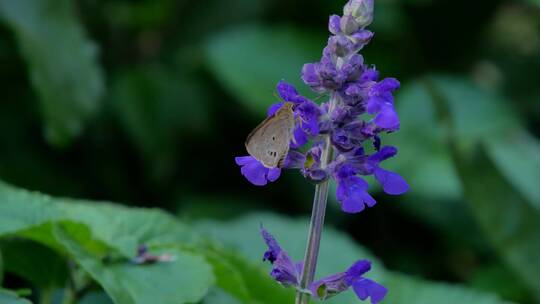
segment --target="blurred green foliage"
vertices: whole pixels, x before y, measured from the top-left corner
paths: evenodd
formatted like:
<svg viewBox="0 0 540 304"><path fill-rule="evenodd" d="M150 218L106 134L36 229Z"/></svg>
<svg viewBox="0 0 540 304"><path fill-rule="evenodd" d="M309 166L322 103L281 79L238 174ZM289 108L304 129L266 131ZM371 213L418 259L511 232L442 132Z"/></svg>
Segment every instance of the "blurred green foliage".
<svg viewBox="0 0 540 304"><path fill-rule="evenodd" d="M340 11L344 1L268 0L193 1L153 0L0 0L0 85L4 90L0 109L0 187L0 303L192 303L292 303L292 292L273 283L260 259L264 247L256 229L262 221L296 260L302 257L313 188L295 172L285 172L278 182L263 188L252 186L241 176L233 158L245 154L243 142L248 132L264 117L267 107L277 100L273 88L281 78L298 85L301 92L315 99L298 78L303 63L317 61L327 38L327 16ZM399 147L399 155L387 164L408 179L412 191L401 197L389 197L372 188L378 205L357 215L342 214L331 193L318 277L342 270L359 258L375 260L371 275L390 289L386 303L540 303L540 46L540 2L533 0L482 1L376 0L375 38L362 52L367 63L376 65L384 76L397 76L403 85L395 98L403 129L382 139ZM148 245L152 253L173 253L175 261L148 265L130 264L140 244ZM357 303L352 292L333 298L330 303Z"/></svg>

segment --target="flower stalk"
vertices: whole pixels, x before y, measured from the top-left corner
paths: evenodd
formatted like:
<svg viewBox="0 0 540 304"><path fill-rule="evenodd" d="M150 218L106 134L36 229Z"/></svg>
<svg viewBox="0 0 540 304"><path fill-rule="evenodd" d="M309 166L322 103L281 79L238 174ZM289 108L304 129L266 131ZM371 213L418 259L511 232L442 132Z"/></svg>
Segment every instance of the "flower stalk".
<svg viewBox="0 0 540 304"><path fill-rule="evenodd" d="M316 185L314 195L312 211L305 254L304 257L304 263L300 280L300 290L297 291L295 304L305 304L309 303L310 294L305 292L314 281L315 274L323 228L329 189L329 179L326 180ZM324 141L321 156L321 169L325 169L332 160L333 152L329 134L324 134ZM337 101L333 93L330 100L330 107L334 108Z"/></svg>

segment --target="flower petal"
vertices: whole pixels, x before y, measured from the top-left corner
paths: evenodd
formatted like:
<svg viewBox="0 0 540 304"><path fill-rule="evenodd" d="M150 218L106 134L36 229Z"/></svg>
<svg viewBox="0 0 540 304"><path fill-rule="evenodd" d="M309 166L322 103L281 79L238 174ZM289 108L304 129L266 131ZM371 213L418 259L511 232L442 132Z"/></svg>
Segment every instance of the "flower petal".
<svg viewBox="0 0 540 304"><path fill-rule="evenodd" d="M251 156L242 156L240 157L235 157L235 161L237 165L245 165L250 162L252 161L253 157Z"/></svg>
<svg viewBox="0 0 540 304"><path fill-rule="evenodd" d="M281 172L281 169L279 168L272 168L271 170L270 168L267 174L267 177L268 181L273 182L277 180L280 176Z"/></svg>
<svg viewBox="0 0 540 304"><path fill-rule="evenodd" d="M400 123L399 118L397 114L394 109L393 105L385 102L381 107L380 111L374 119L374 123L378 126L385 129L394 131L399 129Z"/></svg>
<svg viewBox="0 0 540 304"><path fill-rule="evenodd" d="M306 133L301 127L302 126L297 126L295 129L293 134L294 138L291 143L290 146L292 148L298 148L302 146L307 143L308 139L308 135Z"/></svg>
<svg viewBox="0 0 540 304"><path fill-rule="evenodd" d="M278 84L276 88L278 94L282 100L289 102L294 101L298 95L298 91L296 89L293 85L281 80Z"/></svg>
<svg viewBox="0 0 540 304"><path fill-rule="evenodd" d="M277 258L273 264L273 267L270 274L274 279L280 283L285 286L299 286L299 274L297 270L297 266L292 260L286 251L282 250L278 255Z"/></svg>
<svg viewBox="0 0 540 304"><path fill-rule="evenodd" d="M267 113L267 117L269 117L275 114L275 112L281 108L283 106L284 102L280 102L278 103L273 104L268 108Z"/></svg>
<svg viewBox="0 0 540 304"><path fill-rule="evenodd" d="M374 170L374 175L381 185L385 193L393 195L399 195L404 193L409 190L409 186L403 177L396 173L382 169L379 167Z"/></svg>
<svg viewBox="0 0 540 304"><path fill-rule="evenodd" d="M264 253L263 257L263 261L269 260L272 264L276 260L278 255L282 250L281 248L273 236L264 228L262 224L260 226L260 232L265 242L268 247L268 250Z"/></svg>
<svg viewBox="0 0 540 304"><path fill-rule="evenodd" d="M376 304L383 300L387 293L387 289L383 286L371 280L363 278L353 283L353 289L356 294L360 300L366 300L369 296L371 299L371 303Z"/></svg>
<svg viewBox="0 0 540 304"><path fill-rule="evenodd" d="M346 272L346 280L347 278L349 284L352 284L352 282L356 281L361 278L362 274L363 275L371 269L371 262L367 260L357 260Z"/></svg>
<svg viewBox="0 0 540 304"><path fill-rule="evenodd" d="M283 251L275 239L261 224L260 230L264 240L268 247L268 249L263 256L263 261L267 260L274 265L273 266L270 275L277 281L285 286L297 286L299 283L299 275L302 268L302 263L294 263L286 251Z"/></svg>
<svg viewBox="0 0 540 304"><path fill-rule="evenodd" d="M272 182L278 179L280 175L281 171L279 168L270 169L265 167L257 160L251 156L244 156L242 157L236 157L235 160L237 164L241 166L241 172L244 177L253 184L258 186L262 186L266 185L268 181Z"/></svg>
<svg viewBox="0 0 540 304"><path fill-rule="evenodd" d="M266 168L261 164L257 161L253 161L243 166L242 165L241 171L242 175L243 175L253 184L259 186L263 186L267 184L266 175L267 168Z"/></svg>

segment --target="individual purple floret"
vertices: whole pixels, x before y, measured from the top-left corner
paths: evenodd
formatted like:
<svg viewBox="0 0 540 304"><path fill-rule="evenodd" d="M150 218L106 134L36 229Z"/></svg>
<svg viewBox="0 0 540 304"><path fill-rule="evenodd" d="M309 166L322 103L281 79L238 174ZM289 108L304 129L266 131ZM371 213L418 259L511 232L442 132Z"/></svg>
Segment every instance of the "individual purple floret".
<svg viewBox="0 0 540 304"><path fill-rule="evenodd" d="M295 287L299 286L299 280L302 269L302 263L294 263L286 251L282 250L272 235L261 226L260 230L264 240L268 246L268 250L263 254L263 261L269 261L273 266L270 274L276 281L285 286L291 286Z"/></svg>
<svg viewBox="0 0 540 304"><path fill-rule="evenodd" d="M371 263L366 260L360 260L356 262L344 272L329 276L313 283L310 287L311 292L314 297L324 300L346 290L352 286L354 291L360 300L366 300L369 296L372 304L376 304L383 300L388 290L383 286L369 279L363 277L363 275L371 269Z"/></svg>
<svg viewBox="0 0 540 304"><path fill-rule="evenodd" d="M300 77L314 92L326 95L329 99L319 105L298 93L297 89L291 84L281 81L277 84L276 90L282 102L270 106L268 113L269 117L286 102L293 103L296 125L286 160L281 168L267 169L255 159L248 157L236 158L236 163L240 165L242 174L254 185L266 185L268 181L274 181L280 176L280 169L298 169L308 179L316 183L332 178L337 184L336 197L344 212L357 213L375 205L376 201L368 192L369 185L364 177L371 176L381 185L384 192L391 195L404 194L409 188L404 178L397 173L389 171L380 166L383 161L396 155L398 148L382 145L381 135L398 131L400 127L400 121L395 109L393 93L401 86L396 78L386 78L380 79L378 70L364 62L364 58L358 53L373 37L373 33L365 28L373 20L373 0L349 0L345 6L343 16L334 15L330 17L328 27L331 34L319 62L305 64ZM329 137L333 151L330 163L323 166L321 160L322 142L324 137Z"/></svg>

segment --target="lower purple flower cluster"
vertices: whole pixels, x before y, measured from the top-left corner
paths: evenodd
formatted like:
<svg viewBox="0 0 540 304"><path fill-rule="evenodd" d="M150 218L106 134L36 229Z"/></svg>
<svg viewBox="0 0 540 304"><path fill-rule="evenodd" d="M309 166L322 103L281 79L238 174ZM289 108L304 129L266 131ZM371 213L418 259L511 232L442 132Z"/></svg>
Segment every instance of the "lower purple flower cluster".
<svg viewBox="0 0 540 304"><path fill-rule="evenodd" d="M312 283L307 291L314 297L318 299L324 300L347 290L352 287L355 293L360 300L365 300L369 297L372 304L377 304L385 297L387 290L385 287L362 276L371 269L371 263L366 260L359 260L349 267L346 271L329 276ZM281 248L273 236L261 226L261 233L267 245L268 249L263 256L263 261L269 261L273 266L270 275L281 284L288 287L294 287L300 289L300 275L302 272L303 262L294 263L286 251Z"/></svg>

